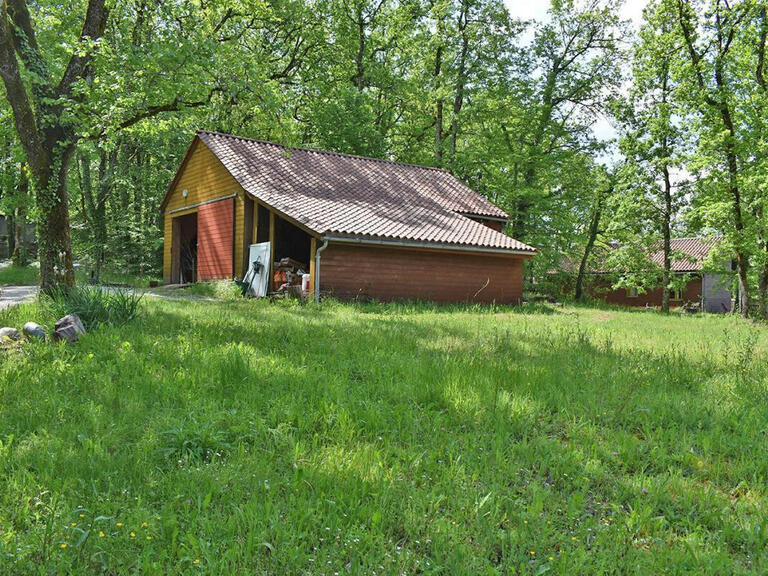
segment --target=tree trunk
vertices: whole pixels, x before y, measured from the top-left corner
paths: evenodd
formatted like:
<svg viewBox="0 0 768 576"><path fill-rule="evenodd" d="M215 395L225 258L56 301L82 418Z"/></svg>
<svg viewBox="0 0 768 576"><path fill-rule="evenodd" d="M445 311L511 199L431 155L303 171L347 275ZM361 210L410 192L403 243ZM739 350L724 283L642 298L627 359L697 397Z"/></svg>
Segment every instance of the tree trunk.
<svg viewBox="0 0 768 576"><path fill-rule="evenodd" d="M444 16L440 16L437 25L438 44L435 54L435 62L433 74L435 89L437 93L435 117L435 133L434 148L435 162L438 167L441 167L443 163L443 155L442 151L443 143L443 109L444 103L441 91L441 81L442 59L444 35L445 30Z"/></svg>
<svg viewBox="0 0 768 576"><path fill-rule="evenodd" d="M29 264L27 248L25 241L26 218L25 209L20 206L15 209L13 219L13 244L12 261L14 266L25 266Z"/></svg>
<svg viewBox="0 0 768 576"><path fill-rule="evenodd" d="M469 38L468 31L469 7L466 0L461 3L461 10L458 19L458 27L461 33L461 46L457 70L457 75L453 105L453 113L450 128L450 144L449 163L453 165L456 154L459 122L459 118L464 102L464 94L466 87L467 80L466 61L469 50Z"/></svg>
<svg viewBox="0 0 768 576"><path fill-rule="evenodd" d="M758 289L759 309L758 313L760 317L764 318L768 317L768 242L765 242L763 246L765 259L759 275L758 284Z"/></svg>
<svg viewBox="0 0 768 576"><path fill-rule="evenodd" d="M59 286L67 288L74 286L75 280L71 249L67 183L67 173L74 150L74 144L48 153L50 158L55 158L51 165L55 170L46 174L46 170L35 179L37 203L42 213L42 220L38 228L40 271L40 287L43 292L49 292Z"/></svg>
<svg viewBox="0 0 768 576"><path fill-rule="evenodd" d="M97 196L95 200L93 213L91 217L93 229L94 255L94 281L99 283L101 270L106 258L107 234L106 204L112 188L118 149L116 145L109 154L101 148L100 152ZM128 216L125 211L123 216Z"/></svg>
<svg viewBox="0 0 768 576"><path fill-rule="evenodd" d="M583 297L583 284L586 273L588 261L592 251L599 231L599 227L602 213L602 206L604 199L603 193L599 193L591 219L588 234L587 243L583 254L581 260L576 280L575 291L574 296L576 301L581 301ZM609 187L608 193L611 192Z"/></svg>
<svg viewBox="0 0 768 576"><path fill-rule="evenodd" d="M672 203L672 191L670 175L668 166L665 163L662 169L664 180L664 212L662 216L663 251L662 294L662 311L668 313L670 308L671 257L671 225ZM666 141L664 146L666 149Z"/></svg>
<svg viewBox="0 0 768 576"><path fill-rule="evenodd" d="M23 199L18 206L14 210L12 219L13 232L12 237L12 261L15 266L24 266L28 265L29 261L27 248L25 240L26 222L26 210ZM26 175L22 167L18 191L20 195L25 196L28 194L29 183Z"/></svg>

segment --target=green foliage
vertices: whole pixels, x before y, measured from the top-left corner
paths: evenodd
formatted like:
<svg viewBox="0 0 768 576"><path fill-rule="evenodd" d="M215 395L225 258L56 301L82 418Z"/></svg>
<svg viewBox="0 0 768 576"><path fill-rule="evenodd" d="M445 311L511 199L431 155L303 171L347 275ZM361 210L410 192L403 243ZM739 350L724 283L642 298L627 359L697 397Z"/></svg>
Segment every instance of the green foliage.
<svg viewBox="0 0 768 576"><path fill-rule="evenodd" d="M51 291L41 297L41 304L44 310L52 317L59 318L68 314L77 314L87 329L93 329L103 324L118 326L125 324L136 318L140 311L143 298L143 294L131 290L119 288L112 289L83 286L77 286L72 288L58 288Z"/></svg>
<svg viewBox="0 0 768 576"><path fill-rule="evenodd" d="M3 353L0 375L0 520L3 526L0 572L9 574L127 572L287 573L366 573L535 574L660 573L733 574L764 573L767 564L765 519L768 515L767 460L755 457L764 447L768 339L764 330L727 316L665 316L651 312L580 308L443 307L423 304L296 306L259 301L177 302L147 300L146 314L123 326L102 326L71 348L34 344ZM3 319L13 325L41 313L28 304Z"/></svg>

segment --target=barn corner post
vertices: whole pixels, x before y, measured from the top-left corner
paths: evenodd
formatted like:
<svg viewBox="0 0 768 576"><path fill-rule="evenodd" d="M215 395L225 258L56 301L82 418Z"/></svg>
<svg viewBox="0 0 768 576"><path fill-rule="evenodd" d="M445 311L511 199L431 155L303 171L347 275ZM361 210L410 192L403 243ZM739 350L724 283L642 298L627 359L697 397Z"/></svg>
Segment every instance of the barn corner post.
<svg viewBox="0 0 768 576"><path fill-rule="evenodd" d="M314 296L315 302L320 303L320 270L321 254L328 246L329 242L328 238L323 237L321 246L316 248L314 256Z"/></svg>

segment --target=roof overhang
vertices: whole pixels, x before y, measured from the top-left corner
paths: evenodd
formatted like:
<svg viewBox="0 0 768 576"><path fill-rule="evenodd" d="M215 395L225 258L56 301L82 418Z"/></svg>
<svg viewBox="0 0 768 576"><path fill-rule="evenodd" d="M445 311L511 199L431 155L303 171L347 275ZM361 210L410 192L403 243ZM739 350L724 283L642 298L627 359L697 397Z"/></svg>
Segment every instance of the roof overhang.
<svg viewBox="0 0 768 576"><path fill-rule="evenodd" d="M395 239L375 237L367 237L331 234L323 234L322 239L332 242L363 245L369 245L395 247L415 248L478 253L486 253L513 256L520 256L532 258L537 253L536 248L530 251L467 245L433 242L427 242L402 239Z"/></svg>

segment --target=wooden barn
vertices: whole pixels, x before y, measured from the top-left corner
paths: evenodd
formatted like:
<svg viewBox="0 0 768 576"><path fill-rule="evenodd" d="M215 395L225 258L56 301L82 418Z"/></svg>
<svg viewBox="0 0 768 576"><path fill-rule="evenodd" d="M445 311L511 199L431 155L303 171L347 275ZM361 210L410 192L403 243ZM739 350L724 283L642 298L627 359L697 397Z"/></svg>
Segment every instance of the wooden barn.
<svg viewBox="0 0 768 576"><path fill-rule="evenodd" d="M195 137L161 204L164 217L164 282L173 284L225 278L242 279L250 267L254 247L265 246L268 253L270 292L300 281L305 273L311 295L328 294L341 299L366 298L381 300L409 299L448 302L518 303L522 297L523 263L537 251L501 232L509 216L444 170L318 150L291 148L272 143L201 130Z"/></svg>

